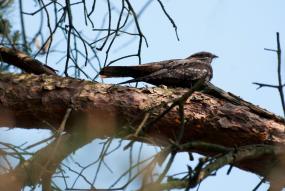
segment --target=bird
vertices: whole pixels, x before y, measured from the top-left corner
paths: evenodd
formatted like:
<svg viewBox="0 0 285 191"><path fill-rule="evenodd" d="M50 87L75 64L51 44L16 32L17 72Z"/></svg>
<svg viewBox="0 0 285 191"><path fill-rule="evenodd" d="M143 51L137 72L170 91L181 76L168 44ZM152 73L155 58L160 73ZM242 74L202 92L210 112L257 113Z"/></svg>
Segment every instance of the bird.
<svg viewBox="0 0 285 191"><path fill-rule="evenodd" d="M123 84L137 82L145 82L154 85L158 86L163 85L171 87L177 87L190 88L198 81L204 77L204 82L208 82L212 79L213 75L213 70L211 65L212 59L219 57L209 52L203 51L191 55L184 59L175 59L148 63L139 65L131 66L108 66L103 68L99 73L102 78L111 77L134 77L132 79L118 84Z"/></svg>

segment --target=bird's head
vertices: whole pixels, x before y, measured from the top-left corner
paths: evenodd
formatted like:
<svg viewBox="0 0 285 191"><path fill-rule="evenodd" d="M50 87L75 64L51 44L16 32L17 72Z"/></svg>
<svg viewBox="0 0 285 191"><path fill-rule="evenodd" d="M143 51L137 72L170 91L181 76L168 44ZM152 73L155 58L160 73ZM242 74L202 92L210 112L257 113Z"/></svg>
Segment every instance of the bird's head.
<svg viewBox="0 0 285 191"><path fill-rule="evenodd" d="M200 52L193 54L186 59L191 59L193 58L201 60L206 60L210 62L215 58L217 58L219 57L209 52L208 52L202 51L204 52Z"/></svg>

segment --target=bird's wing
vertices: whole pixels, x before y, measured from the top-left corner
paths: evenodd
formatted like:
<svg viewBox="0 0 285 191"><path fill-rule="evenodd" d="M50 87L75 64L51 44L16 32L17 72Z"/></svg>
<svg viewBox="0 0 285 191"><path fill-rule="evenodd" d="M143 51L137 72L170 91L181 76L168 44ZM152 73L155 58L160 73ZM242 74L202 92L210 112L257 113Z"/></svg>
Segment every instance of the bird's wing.
<svg viewBox="0 0 285 191"><path fill-rule="evenodd" d="M118 83L121 84L130 83L143 81L146 82L147 82L151 80L155 80L153 79L157 80L165 78L167 78L167 75L169 75L168 71L170 70L166 69L162 69L160 70L159 70L148 75L137 78L132 79L124 82Z"/></svg>
<svg viewBox="0 0 285 191"><path fill-rule="evenodd" d="M144 64L132 66L110 66L103 68L100 72L101 77L129 77L138 78L149 75L160 70L168 67L172 65L172 62L176 61L174 60L167 60L165 61L155 62Z"/></svg>
<svg viewBox="0 0 285 191"><path fill-rule="evenodd" d="M139 77L120 83L121 84L143 81L154 85L158 85L162 84L172 86L185 86L185 87L202 78L206 77L205 81L209 81L211 77L211 71L210 67L212 67L204 62L203 62L195 60L184 59L182 60L178 60L174 61L169 65L167 65L163 68L146 75Z"/></svg>
<svg viewBox="0 0 285 191"><path fill-rule="evenodd" d="M165 68L167 68L172 65L175 64L178 59L171 59L173 60L169 60L154 62L138 65L133 66L129 66L133 68L134 72L137 72L139 74L138 77L144 76L156 72ZM135 76L134 74L133 78ZM143 74L145 75L142 75Z"/></svg>
<svg viewBox="0 0 285 191"><path fill-rule="evenodd" d="M171 64L181 59L170 59L172 60L168 60L153 62L147 63L139 65L141 67L146 67L150 66L157 65L164 68L169 66L169 64Z"/></svg>
<svg viewBox="0 0 285 191"><path fill-rule="evenodd" d="M198 80L208 75L211 75L211 66L202 61L198 60L182 59L181 60L174 61L176 62L168 69L170 70L173 76L178 76L182 79L188 80L189 81L193 81Z"/></svg>

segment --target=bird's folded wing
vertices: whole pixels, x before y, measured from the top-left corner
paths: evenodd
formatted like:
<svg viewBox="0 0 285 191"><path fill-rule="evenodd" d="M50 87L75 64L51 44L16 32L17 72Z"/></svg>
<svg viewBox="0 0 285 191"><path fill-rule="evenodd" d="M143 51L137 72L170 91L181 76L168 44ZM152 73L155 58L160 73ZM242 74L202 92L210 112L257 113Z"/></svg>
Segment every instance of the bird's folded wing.
<svg viewBox="0 0 285 191"><path fill-rule="evenodd" d="M158 71L145 76L133 79L123 82L119 83L120 84L130 83L143 81L146 82L150 81L151 80L158 80L162 79L167 78L168 73L168 69L160 69L162 70L158 70Z"/></svg>

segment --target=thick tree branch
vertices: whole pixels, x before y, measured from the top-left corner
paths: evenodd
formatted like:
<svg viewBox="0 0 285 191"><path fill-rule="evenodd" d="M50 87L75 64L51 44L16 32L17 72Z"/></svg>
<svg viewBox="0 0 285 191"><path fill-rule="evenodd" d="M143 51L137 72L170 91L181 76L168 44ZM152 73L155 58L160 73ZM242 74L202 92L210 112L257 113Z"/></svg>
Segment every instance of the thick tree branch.
<svg viewBox="0 0 285 191"><path fill-rule="evenodd" d="M152 121L167 108L173 101L185 94L189 90L180 88L173 89L151 88L144 88L140 89L118 86L113 86L68 78L62 78L57 76L37 75L26 74L18 75L0 73L0 126L32 128L58 128L67 109L72 108L65 130L71 132L84 129L95 137L115 136L124 138L131 133L135 133L148 112L147 121ZM283 119L271 113L240 99L217 88L218 91L214 91L212 86L206 93L194 92L184 105L185 128L180 144L196 141L202 141L207 143L220 145L229 148L255 144L278 145L283 146L285 141L284 126ZM180 125L179 107L175 107L151 127L146 129L143 136L136 139L163 146L169 146L169 140L176 140ZM234 165L245 170L253 172L262 176L267 176L271 173L272 161L277 161L279 156L272 155L267 152L257 158L236 163ZM209 156L213 156L221 152L206 147L184 147L179 151L194 151ZM284 172L284 166L276 162L278 171ZM84 121L84 125L70 125L78 121ZM284 180L284 176L279 177Z"/></svg>

